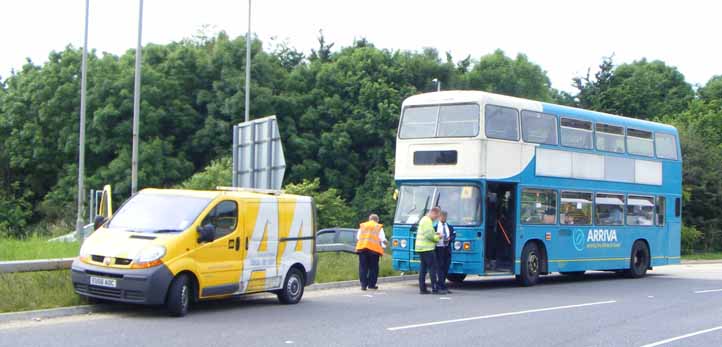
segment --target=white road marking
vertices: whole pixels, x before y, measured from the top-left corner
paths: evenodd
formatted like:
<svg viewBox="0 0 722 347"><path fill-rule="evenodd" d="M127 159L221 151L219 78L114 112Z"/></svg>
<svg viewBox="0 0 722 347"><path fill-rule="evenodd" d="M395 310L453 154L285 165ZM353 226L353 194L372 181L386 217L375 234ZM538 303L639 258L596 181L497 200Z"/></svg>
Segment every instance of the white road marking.
<svg viewBox="0 0 722 347"><path fill-rule="evenodd" d="M370 298L373 298L373 295L367 294L363 296Z"/></svg>
<svg viewBox="0 0 722 347"><path fill-rule="evenodd" d="M696 294L708 293L715 292L722 292L722 289L712 289L708 290L700 290L693 292Z"/></svg>
<svg viewBox="0 0 722 347"><path fill-rule="evenodd" d="M451 298L449 297L441 297L438 299L443 300L451 300Z"/></svg>
<svg viewBox="0 0 722 347"><path fill-rule="evenodd" d="M654 296L648 296L648 298L654 298Z"/></svg>
<svg viewBox="0 0 722 347"><path fill-rule="evenodd" d="M388 331L393 331L418 328L439 325L486 319L496 318L533 313L576 308L608 304L616 303L618 301L612 300L604 301L562 306L550 307L503 313L472 317L423 323L387 328Z"/></svg>
<svg viewBox="0 0 722 347"><path fill-rule="evenodd" d="M719 330L721 330L722 326L712 328L703 330L667 339L655 342L641 346L642 347L653 347L658 346L672 342L691 337Z"/></svg>

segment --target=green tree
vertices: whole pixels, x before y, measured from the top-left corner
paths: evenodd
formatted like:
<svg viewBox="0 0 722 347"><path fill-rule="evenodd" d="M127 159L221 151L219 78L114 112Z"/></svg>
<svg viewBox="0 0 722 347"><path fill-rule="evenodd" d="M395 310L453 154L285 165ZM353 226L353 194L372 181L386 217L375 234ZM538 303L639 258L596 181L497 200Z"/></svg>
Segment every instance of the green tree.
<svg viewBox="0 0 722 347"><path fill-rule="evenodd" d="M530 62L525 54L520 54L514 59L506 56L502 50L497 50L493 53L482 57L465 77L465 88L491 92L543 101L551 101L550 82L544 70L539 66Z"/></svg>
<svg viewBox="0 0 722 347"><path fill-rule="evenodd" d="M667 66L664 62L656 60L650 62L644 59L628 64L624 64L614 67L611 57L604 58L594 79L588 76L574 79L574 85L579 91L576 97L580 106L589 109L643 119L652 119L659 116L676 114L685 111L694 97L694 92L692 88L685 80L684 76L674 67Z"/></svg>
<svg viewBox="0 0 722 347"><path fill-rule="evenodd" d="M722 100L722 75L717 75L710 79L706 84L706 85L698 90L698 94L701 99L707 101L718 100Z"/></svg>
<svg viewBox="0 0 722 347"><path fill-rule="evenodd" d="M337 191L333 188L323 191L320 188L320 180L318 178L311 180L305 180L296 184L287 184L284 189L288 193L309 196L313 198L318 211L318 228L339 227L346 227L355 225L354 214L344 199L340 197Z"/></svg>

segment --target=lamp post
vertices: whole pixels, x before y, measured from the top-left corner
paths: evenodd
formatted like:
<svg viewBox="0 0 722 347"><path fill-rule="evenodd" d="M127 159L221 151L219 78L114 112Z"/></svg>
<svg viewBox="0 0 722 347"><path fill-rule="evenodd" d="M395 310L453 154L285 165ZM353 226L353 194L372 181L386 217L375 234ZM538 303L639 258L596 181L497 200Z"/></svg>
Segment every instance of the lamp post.
<svg viewBox="0 0 722 347"><path fill-rule="evenodd" d="M85 154L85 125L86 111L87 67L88 35L89 13L89 0L85 0L84 42L81 66L81 85L80 108L79 133L79 146L78 169L78 186L76 230L76 234L81 242L84 237L83 232L83 209L84 188Z"/></svg>
<svg viewBox="0 0 722 347"><path fill-rule="evenodd" d="M249 110L250 98L250 78L251 56L251 0L248 0L248 28L246 36L246 68L245 91L245 112L244 121L247 122L249 121L250 109Z"/></svg>
<svg viewBox="0 0 722 347"><path fill-rule="evenodd" d="M437 90L437 92L441 91L441 81L439 79L435 78L431 81L436 84Z"/></svg>
<svg viewBox="0 0 722 347"><path fill-rule="evenodd" d="M139 0L138 30L138 34L135 61L134 99L133 110L132 141L131 175L131 195L133 195L137 192L138 180L138 153L140 102L141 71L142 47L142 28L143 6L143 0Z"/></svg>

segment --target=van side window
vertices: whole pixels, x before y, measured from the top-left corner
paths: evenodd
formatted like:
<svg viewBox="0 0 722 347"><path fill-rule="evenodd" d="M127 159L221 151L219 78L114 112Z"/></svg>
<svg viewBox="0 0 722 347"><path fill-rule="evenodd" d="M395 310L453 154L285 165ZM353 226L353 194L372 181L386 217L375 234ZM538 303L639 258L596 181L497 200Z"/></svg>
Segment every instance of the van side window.
<svg viewBox="0 0 722 347"><path fill-rule="evenodd" d="M201 225L211 224L215 227L216 239L229 234L236 229L238 218L238 208L236 202L232 201L223 201L216 206L204 219Z"/></svg>

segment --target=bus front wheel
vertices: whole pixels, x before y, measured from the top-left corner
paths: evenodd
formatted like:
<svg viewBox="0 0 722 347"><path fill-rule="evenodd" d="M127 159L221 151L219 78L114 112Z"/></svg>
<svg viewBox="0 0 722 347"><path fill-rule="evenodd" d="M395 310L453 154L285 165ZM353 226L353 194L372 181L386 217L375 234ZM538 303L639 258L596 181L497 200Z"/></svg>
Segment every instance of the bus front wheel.
<svg viewBox="0 0 722 347"><path fill-rule="evenodd" d="M650 253L648 248L645 242L638 240L633 244L630 261L630 267L625 273L626 277L633 278L639 278L645 276L650 264Z"/></svg>
<svg viewBox="0 0 722 347"><path fill-rule="evenodd" d="M521 265L521 274L516 277L519 282L524 286L532 286L538 283L542 263L543 259L537 245L532 242L525 244L522 252Z"/></svg>

